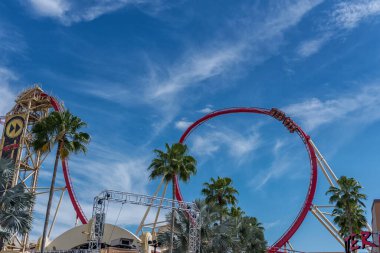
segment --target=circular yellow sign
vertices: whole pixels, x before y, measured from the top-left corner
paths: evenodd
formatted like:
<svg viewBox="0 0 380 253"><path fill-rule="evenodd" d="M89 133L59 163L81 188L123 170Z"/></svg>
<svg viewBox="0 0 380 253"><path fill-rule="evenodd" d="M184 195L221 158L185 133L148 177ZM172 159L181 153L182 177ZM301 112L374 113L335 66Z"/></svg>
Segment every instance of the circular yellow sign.
<svg viewBox="0 0 380 253"><path fill-rule="evenodd" d="M5 133L7 137L11 138L15 138L22 134L23 129L24 127L24 123L22 119L18 118L12 118L7 124Z"/></svg>

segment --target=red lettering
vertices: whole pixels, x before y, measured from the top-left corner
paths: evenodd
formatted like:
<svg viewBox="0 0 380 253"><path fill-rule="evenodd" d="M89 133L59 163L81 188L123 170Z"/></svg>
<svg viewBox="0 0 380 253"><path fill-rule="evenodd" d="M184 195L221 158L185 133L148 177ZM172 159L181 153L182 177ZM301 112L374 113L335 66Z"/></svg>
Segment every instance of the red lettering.
<svg viewBox="0 0 380 253"><path fill-rule="evenodd" d="M354 234L351 234L351 238L352 238L350 247L351 251L354 251L360 249L360 247L361 246L357 245L359 241L354 238L358 235Z"/></svg>
<svg viewBox="0 0 380 253"><path fill-rule="evenodd" d="M366 231L362 231L360 232L362 243L362 249L364 249L366 245L367 246L374 247L378 247L377 245L373 243L368 241L369 237L372 235L371 232Z"/></svg>

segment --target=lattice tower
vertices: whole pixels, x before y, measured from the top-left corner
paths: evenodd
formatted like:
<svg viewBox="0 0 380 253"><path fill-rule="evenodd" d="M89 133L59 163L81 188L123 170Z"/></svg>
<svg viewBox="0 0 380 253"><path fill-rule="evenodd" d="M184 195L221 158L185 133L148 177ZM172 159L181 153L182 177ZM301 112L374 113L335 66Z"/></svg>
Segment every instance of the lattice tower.
<svg viewBox="0 0 380 253"><path fill-rule="evenodd" d="M43 118L47 116L51 105L49 98L45 95L40 87L36 86L22 92L15 100L16 103L12 110L6 114L4 127L0 149L0 156L3 158L9 158L13 160L15 165L15 172L12 183L13 186L19 183L24 184L27 190L36 194L39 171L46 156L42 157L40 153L33 150L31 146L32 137L31 130L34 124ZM11 243L6 246L5 250L18 250L24 252L28 247L28 234L24 234L21 238L14 236Z"/></svg>

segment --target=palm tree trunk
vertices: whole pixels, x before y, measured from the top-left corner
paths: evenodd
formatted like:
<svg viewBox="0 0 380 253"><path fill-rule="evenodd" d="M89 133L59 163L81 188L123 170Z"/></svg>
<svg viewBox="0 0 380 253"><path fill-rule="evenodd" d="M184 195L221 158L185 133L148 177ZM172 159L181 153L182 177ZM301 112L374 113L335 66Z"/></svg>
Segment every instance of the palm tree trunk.
<svg viewBox="0 0 380 253"><path fill-rule="evenodd" d="M175 206L174 202L175 198L175 180L173 177L172 182L173 194L172 199L173 197L172 207L172 211L171 218L172 222L171 227L171 231L170 248L170 253L174 252L173 251L174 235L174 220L175 218L174 213L175 209L174 211Z"/></svg>
<svg viewBox="0 0 380 253"><path fill-rule="evenodd" d="M57 172L59 158L61 146L61 142L59 142L57 149L53 173L51 184L50 188L49 195L48 203L46 213L44 226L42 238L41 247L41 253L45 253L44 252L46 241L46 237L48 226L52 201L54 193L55 183L56 176Z"/></svg>

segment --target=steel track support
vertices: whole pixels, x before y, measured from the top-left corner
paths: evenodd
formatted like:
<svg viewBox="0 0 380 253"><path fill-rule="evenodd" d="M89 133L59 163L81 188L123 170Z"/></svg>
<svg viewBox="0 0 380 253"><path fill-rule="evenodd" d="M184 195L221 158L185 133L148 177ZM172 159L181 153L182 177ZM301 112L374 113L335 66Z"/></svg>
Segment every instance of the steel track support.
<svg viewBox="0 0 380 253"><path fill-rule="evenodd" d="M153 225L152 230L152 235L155 239L156 236L156 233L155 232L156 226L160 212L163 199L165 196L167 188L169 183L167 182L166 182L162 195L162 200L161 198L160 206L157 211Z"/></svg>
<svg viewBox="0 0 380 253"><path fill-rule="evenodd" d="M311 209L312 214L313 214L317 219L330 233L338 242L339 243L344 247L344 242L343 238L339 235L339 232L337 228L321 213L317 207L313 205Z"/></svg>
<svg viewBox="0 0 380 253"><path fill-rule="evenodd" d="M148 206L146 211L140 223L138 228L137 229L135 234L138 235L140 231L141 231L143 227L148 214L149 214L149 212L151 208L151 206ZM154 194L154 197L156 197L161 188L164 181L164 177L162 177L162 178L159 185L158 186Z"/></svg>
<svg viewBox="0 0 380 253"><path fill-rule="evenodd" d="M326 160L318 149L314 143L310 138L309 141L309 142L314 149L317 155L317 156L322 162L326 167L327 168L329 172L332 176L336 183L337 183L338 179L337 177L329 165Z"/></svg>
<svg viewBox="0 0 380 253"><path fill-rule="evenodd" d="M49 230L48 234L48 238L49 238L54 227L57 215L60 208L61 203L65 192L66 191L66 187L64 188L63 188L61 193L59 201L55 210L55 212L53 218L52 223Z"/></svg>
<svg viewBox="0 0 380 253"><path fill-rule="evenodd" d="M338 181L338 179L336 175L319 150L316 146L314 142L310 139L309 138L309 142L315 151L315 152L317 156L317 160L319 167L322 171L330 185L330 186L337 187L339 188ZM368 231L372 232L372 228L367 221L366 226L367 230L368 228ZM333 180L331 179L332 176ZM335 181L336 185L334 184ZM327 219L325 216L324 217Z"/></svg>

